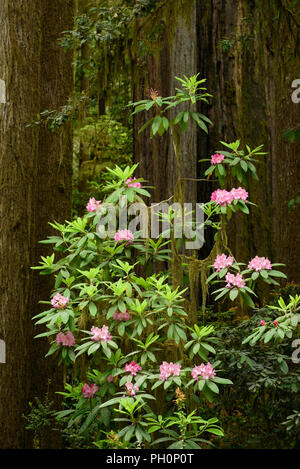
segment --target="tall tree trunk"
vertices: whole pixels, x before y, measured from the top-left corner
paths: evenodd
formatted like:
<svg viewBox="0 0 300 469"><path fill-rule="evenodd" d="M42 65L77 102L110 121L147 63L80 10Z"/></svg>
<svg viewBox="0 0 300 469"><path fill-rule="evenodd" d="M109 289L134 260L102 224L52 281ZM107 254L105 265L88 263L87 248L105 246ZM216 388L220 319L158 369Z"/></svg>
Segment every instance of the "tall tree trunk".
<svg viewBox="0 0 300 469"><path fill-rule="evenodd" d="M289 143L281 137L284 131L300 124L297 115L300 105L292 102L292 81L300 77L299 44L299 18L296 14L296 5L292 9L285 0L197 0L187 3L178 16L176 7L183 2L179 0L166 3L159 13L163 28L160 51L148 56L144 67L146 72L135 86L134 100L143 99L149 87L157 88L164 97L173 92L173 75L178 74L191 75L200 71L200 76L207 78L208 91L214 95L210 105L201 105L198 110L209 115L214 124L207 137L203 132L198 132L196 143L194 129L183 137L183 177L202 177L207 166L203 164L197 165L197 160L207 157L217 150L221 150L220 140L231 142L239 138L243 145L248 144L253 148L263 143L267 152L258 168L259 182L251 180L249 186L250 201L257 203L257 207L251 207L250 217L240 213L233 216L229 228L230 247L238 259L244 262L254 255L269 256L273 262L285 262L288 280L299 281L297 262L299 255L299 205L288 215L287 203L299 193L299 181L296 158L300 143ZM154 201L160 201L173 194L176 177L176 164L172 148L168 137L156 137L149 142L149 130L138 136L137 130L145 123L145 116L141 113L136 115L134 123L134 147L135 159L140 162L139 174L150 180L151 184L155 185ZM208 201L217 184L202 182L197 186L198 202ZM206 235L206 243L199 256L206 257L213 241ZM196 200L195 188L188 187L186 192L192 200ZM141 69L142 62L140 58L135 67ZM186 19L179 19L184 14Z"/></svg>
<svg viewBox="0 0 300 469"><path fill-rule="evenodd" d="M152 44L157 51L148 55L144 62L140 57L137 62L139 69L139 79L134 88L134 100L145 99L148 95L150 87L157 90L161 96L169 96L176 93L175 89L179 84L174 77L186 75L190 76L197 73L197 58L196 5L189 0L169 1L159 13L162 31L159 44ZM151 201L158 202L168 198L174 194L175 185L177 181L177 165L170 133L162 137L156 136L149 141L149 128L143 133L138 135L138 129L150 118L150 114L138 113L134 120L134 153L135 159L139 164L139 174L149 181L155 188ZM181 177L186 178L197 178L196 143L196 126L192 125L185 134L181 133ZM195 182L189 181L186 185L186 202L196 201L197 188ZM169 114L170 119L174 117L174 111ZM143 30L143 22L141 22L141 30Z"/></svg>
<svg viewBox="0 0 300 469"><path fill-rule="evenodd" d="M299 193L299 181L297 165L297 155L299 144L286 142L282 137L284 131L299 124L297 104L291 101L291 82L300 76L300 64L297 37L299 38L299 25L295 12L288 9L285 1L263 0L205 0L197 3L199 58L199 70L207 79L214 98L209 109L209 115L214 124L207 138L201 137L199 149L202 155L209 155L216 150L220 150L220 139L230 142L240 138L243 145L249 144L252 148L265 143L264 151L268 152L258 169L259 181L249 181L249 199L259 206L251 208L250 216L238 214L232 218L229 230L230 245L237 258L244 261L257 254L269 256L273 262L283 262L287 264L286 272L290 280L299 281L299 270L296 265L299 254L299 215L295 214L297 209L289 215L287 208L288 201ZM208 196L203 189L202 197Z"/></svg>
<svg viewBox="0 0 300 469"><path fill-rule="evenodd" d="M42 397L47 387L47 376L56 379L54 365L42 358L47 346L38 345L32 338L37 332L33 327L31 319L37 310L36 305L38 299L49 297L50 283L45 282L45 277L39 278L29 268L38 263L40 253L36 243L50 232L46 223L53 218L63 220L70 215L71 143L67 129L57 134L40 129L30 130L25 125L42 110L60 105L66 101L72 83L71 58L64 55L56 42L62 31L70 28L72 16L72 1L38 2L23 0L1 0L0 5L0 78L6 83L6 103L0 104L0 224L1 228L0 245L1 258L0 279L0 331L6 343L7 355L5 364L0 364L0 448L22 448L29 444L24 427L26 422L21 414L28 412L28 402L35 396Z"/></svg>
<svg viewBox="0 0 300 469"><path fill-rule="evenodd" d="M47 222L55 220L62 223L71 217L72 171L72 140L71 123L67 123L60 129L53 132L44 126L40 128L39 134L38 165L38 182L36 196L37 223L35 229L35 259L40 259L41 255L51 255L51 246L37 243L49 235L56 234ZM40 61L41 71L40 92L40 109L56 109L65 104L73 89L72 52L66 53L58 43L63 31L71 29L73 17L73 0L57 0L53 2L42 2L42 18L41 23L42 37ZM31 397L38 395L44 395L47 390L48 380L50 378L49 394L56 405L61 400L55 392L63 387L62 369L57 367L57 358L43 358L49 348L49 341L37 339L33 343L33 354L37 358L35 366L31 370ZM43 310L41 305L37 305L40 299L48 300L50 292L54 285L53 278L46 276L38 278L38 274L35 270L34 281L34 313L37 314ZM60 446L60 433L49 430L40 442L41 447L54 448ZM35 334L43 331L35 330Z"/></svg>

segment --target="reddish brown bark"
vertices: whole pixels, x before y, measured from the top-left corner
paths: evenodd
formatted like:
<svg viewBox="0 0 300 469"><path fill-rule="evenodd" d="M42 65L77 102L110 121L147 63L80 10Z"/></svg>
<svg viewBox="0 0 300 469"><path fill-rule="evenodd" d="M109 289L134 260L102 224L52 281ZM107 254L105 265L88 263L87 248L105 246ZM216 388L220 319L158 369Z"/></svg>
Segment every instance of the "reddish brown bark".
<svg viewBox="0 0 300 469"><path fill-rule="evenodd" d="M30 444L24 427L26 423L21 414L28 412L28 403L35 396L43 397L47 387L47 377L57 378L52 364L43 358L46 348L32 339L35 334L31 318L37 310L36 304L39 299L48 297L51 284L33 273L29 267L37 264L41 252L37 244L39 239L44 239L49 232L48 221L55 219L62 220L70 216L71 176L71 143L68 129L56 134L40 128L33 130L25 127L38 112L64 104L72 85L71 57L66 57L56 42L62 31L70 28L72 17L72 2L63 0L55 2L37 2L26 0L3 0L0 4L0 77L6 82L7 102L0 105L0 224L1 228L0 245L1 258L0 281L0 330L6 343L7 353L7 362L0 365L0 448L23 448ZM51 436L48 443L52 445Z"/></svg>
<svg viewBox="0 0 300 469"><path fill-rule="evenodd" d="M273 262L287 263L286 272L290 281L299 281L299 205L289 215L287 205L289 200L299 194L299 175L297 159L299 143L289 143L282 138L282 132L299 124L299 106L291 101L293 79L300 78L300 65L297 41L299 34L299 21L294 10L289 10L284 1L260 0L205 0L194 2L191 8L191 20L184 27L170 9L171 2L166 6L168 13L162 40L163 46L156 58L149 56L145 67L146 72L136 88L134 99L144 98L148 87L158 88L164 96L172 93L173 75L178 74L191 75L199 71L201 77L206 77L208 89L214 96L209 106L203 105L198 109L210 117L214 124L210 129L208 136L199 131L195 145L195 130L184 138L183 177L202 177L207 166L203 164L196 166L198 159L208 157L217 150L221 150L220 139L229 142L240 139L243 145L248 144L253 148L262 143L267 154L258 168L259 182L251 180L249 186L249 199L256 203L258 207L252 207L250 217L240 213L233 217L229 229L230 245L237 258L245 262L254 255L269 256ZM138 136L136 131L145 121L145 116L140 113L135 120L135 159L140 162L139 172L157 187L153 198L157 201L173 195L176 176L176 165L170 140L166 137L156 137L150 141L148 132ZM199 202L208 201L212 191L218 184L200 182L197 188ZM187 188L192 200L196 200L195 189ZM208 238L208 247L199 255L204 258L212 241ZM178 28L173 28L174 23L178 24Z"/></svg>

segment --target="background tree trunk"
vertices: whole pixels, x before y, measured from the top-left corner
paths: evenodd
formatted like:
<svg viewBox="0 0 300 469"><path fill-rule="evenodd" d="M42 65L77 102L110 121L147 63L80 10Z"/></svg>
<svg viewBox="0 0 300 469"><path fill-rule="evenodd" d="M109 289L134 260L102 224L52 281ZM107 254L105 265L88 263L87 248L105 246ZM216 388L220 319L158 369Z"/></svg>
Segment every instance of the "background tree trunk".
<svg viewBox="0 0 300 469"><path fill-rule="evenodd" d="M285 271L290 281L299 281L299 270L296 265L299 254L299 205L288 215L287 203L299 193L299 178L296 158L300 143L289 143L282 138L283 132L299 124L299 106L291 101L292 81L300 77L299 44L299 18L296 14L296 6L292 9L285 0L200 0L183 2L179 0L166 3L159 15L163 28L159 53L148 54L143 73L134 90L134 100L143 99L149 87L158 89L164 97L173 93L174 75L192 75L199 72L201 77L207 78L207 89L213 96L210 105L201 105L198 110L209 116L213 123L208 135L193 129L183 137L183 177L203 177L207 164L196 164L199 159L208 157L217 150L221 150L220 140L231 142L237 139L253 148L264 143L264 151L268 152L258 167L259 181L251 180L249 186L249 199L258 205L251 208L250 216L239 213L234 216L229 226L229 240L233 252L239 260L246 261L254 255L269 256L273 262L283 262L287 264ZM136 115L134 123L134 152L136 161L140 161L139 173L156 186L153 199L158 202L173 195L176 178L176 165L169 137L156 137L149 142L149 130L138 135L137 131L145 121L145 115L141 113ZM219 186L215 183L199 182L196 188L186 187L191 201L209 201L211 192ZM205 245L199 255L201 259L207 255L212 244L211 237L207 236ZM141 59L135 63L140 70L144 63ZM183 7L178 13L179 3Z"/></svg>
<svg viewBox="0 0 300 469"><path fill-rule="evenodd" d="M197 48L196 11L196 4L186 0L176 2L172 1L166 5L161 13L161 38L156 53L148 55L144 62L139 59L140 78L134 89L134 102L149 96L149 88L156 89L161 96L169 96L175 94L175 89L179 84L174 77L186 75L190 76L197 73ZM135 158L139 163L138 174L148 180L155 188L151 202L158 202L166 199L174 194L174 189L177 179L177 165L170 133L166 134L162 137L157 136L149 140L149 128L144 132L138 135L138 130L149 118L150 114L139 113L134 120L134 152ZM191 125L185 133L181 133L181 174L183 178L197 178L197 172L196 147L197 149L196 125ZM195 201L197 192L196 182L188 181L186 185L186 192L187 202ZM170 114L170 118L175 117L175 110ZM177 107L176 114L179 112Z"/></svg>
<svg viewBox="0 0 300 469"><path fill-rule="evenodd" d="M38 181L36 196L37 223L35 229L35 259L39 260L41 255L52 255L52 246L37 243L49 235L58 233L50 227L49 222L55 220L61 223L71 218L72 180L72 138L71 123L67 123L61 128L53 132L44 126L39 130ZM67 102L68 96L72 93L73 85L72 56L70 52L66 53L58 43L63 31L71 29L73 18L73 0L58 0L54 2L42 1L42 37L40 61L41 68L40 93L40 109L58 109ZM36 364L31 369L31 398L37 395L44 396L48 385L48 379L51 378L49 393L56 408L61 399L55 392L63 387L62 367L58 367L56 357L43 358L49 348L49 344L47 340L38 339L33 341L33 354L36 359ZM47 276L39 276L38 272L34 270L34 315L44 310L44 306L37 303L41 299L47 300L54 285L53 277ZM41 447L55 448L60 446L60 434L56 431L51 431L50 427L41 443ZM34 329L34 335L45 330L40 326L40 330Z"/></svg>
<svg viewBox="0 0 300 469"><path fill-rule="evenodd" d="M71 57L65 56L57 41L62 31L70 28L72 21L72 1L38 2L23 0L1 0L0 5L0 77L6 82L6 103L0 105L0 225L1 229L0 246L1 258L0 281L0 330L6 343L7 353L6 364L0 364L0 448L23 448L31 444L24 428L26 423L21 414L28 412L28 402L35 396L43 397L47 388L47 378L58 379L53 363L43 358L47 349L46 340L42 346L32 339L35 334L31 319L37 311L37 299L48 299L53 283L31 271L30 267L38 263L41 250L37 244L38 240L45 238L50 231L47 222L54 219L62 221L70 216L71 198L71 165L72 151L69 128L56 134L41 128L31 130L25 125L42 110L64 104L71 89L72 82ZM49 446L53 445L49 437Z"/></svg>
<svg viewBox="0 0 300 469"><path fill-rule="evenodd" d="M299 44L299 26L295 12L286 8L287 2L268 0L237 0L231 1L205 0L197 3L199 59L199 70L202 76L207 77L209 88L214 97L208 109L209 116L214 124L207 138L202 136L199 147L201 154L206 155L221 149L220 140L230 142L240 138L243 145L248 144L252 148L264 143L264 151L269 152L258 166L259 181L251 180L249 186L249 199L258 205L250 209L250 217L240 213L233 217L229 229L229 237L231 248L239 260L244 261L257 254L261 256L269 256L273 262L283 262L287 264L286 271L289 280L299 281L299 270L296 265L299 254L299 205L289 215L287 203L299 193L299 173L297 165L297 153L299 153L299 143L289 143L282 138L283 132L299 124L299 106L291 101L291 84L294 79L300 77ZM202 199L207 195L204 188Z"/></svg>

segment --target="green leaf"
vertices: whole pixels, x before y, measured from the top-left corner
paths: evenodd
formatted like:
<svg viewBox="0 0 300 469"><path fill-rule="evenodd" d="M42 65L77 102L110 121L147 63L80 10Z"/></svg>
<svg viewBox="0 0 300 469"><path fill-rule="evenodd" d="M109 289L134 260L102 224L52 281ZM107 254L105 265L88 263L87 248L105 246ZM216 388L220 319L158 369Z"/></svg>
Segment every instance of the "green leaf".
<svg viewBox="0 0 300 469"><path fill-rule="evenodd" d="M218 274L218 272L215 272L209 276L206 281L206 283L208 283L215 278Z"/></svg>
<svg viewBox="0 0 300 469"><path fill-rule="evenodd" d="M203 379L198 382L198 387L199 391L202 391L206 383L206 380Z"/></svg>
<svg viewBox="0 0 300 469"><path fill-rule="evenodd" d="M183 111L179 113L178 114L175 118L174 120L174 124L178 124L181 120L183 117L184 113Z"/></svg>
<svg viewBox="0 0 300 469"><path fill-rule="evenodd" d="M95 303L91 302L89 305L89 311L91 315L91 316L95 317L97 313L97 305L96 307Z"/></svg>
<svg viewBox="0 0 300 469"><path fill-rule="evenodd" d="M219 377L215 377L214 380L216 383L223 384L233 384L233 382L231 380Z"/></svg>
<svg viewBox="0 0 300 469"><path fill-rule="evenodd" d="M187 111L185 111L183 117L183 121L186 122L188 121L189 117L189 112Z"/></svg>
<svg viewBox="0 0 300 469"><path fill-rule="evenodd" d="M237 298L238 294L238 289L236 288L234 288L230 290L229 296L231 300L232 301L233 301Z"/></svg>
<svg viewBox="0 0 300 469"><path fill-rule="evenodd" d="M226 176L226 171L224 167L220 162L217 166L219 172L221 176Z"/></svg>
<svg viewBox="0 0 300 469"><path fill-rule="evenodd" d="M91 424L96 417L99 411L100 406L96 406L88 416L84 423L83 424L80 428L79 430L79 434L84 433L84 432Z"/></svg>
<svg viewBox="0 0 300 469"><path fill-rule="evenodd" d="M265 334L264 341L264 343L268 343L272 338L274 335L276 331L276 329L274 328L270 330Z"/></svg>
<svg viewBox="0 0 300 469"><path fill-rule="evenodd" d="M287 278L285 274L280 271L275 270L271 270L267 273L271 276L285 278Z"/></svg>
<svg viewBox="0 0 300 469"><path fill-rule="evenodd" d="M215 296L215 301L219 300L221 298L227 294L228 293L228 289L229 288L225 287L221 290L223 291L218 295L217 296L216 298Z"/></svg>
<svg viewBox="0 0 300 469"><path fill-rule="evenodd" d="M123 398L119 397L118 398L114 398L110 400L105 402L99 406L99 409L102 408L117 404L119 404L121 399Z"/></svg>
<svg viewBox="0 0 300 469"><path fill-rule="evenodd" d="M255 308L255 305L251 298L247 293L240 291L240 293L245 303L252 308Z"/></svg>
<svg viewBox="0 0 300 469"><path fill-rule="evenodd" d="M165 130L167 131L169 127L169 122L167 118L165 117L162 118L162 123Z"/></svg>
<svg viewBox="0 0 300 469"><path fill-rule="evenodd" d="M49 350L45 356L46 357L50 356L51 355L56 352L59 348L55 342L54 345L53 343Z"/></svg>
<svg viewBox="0 0 300 469"><path fill-rule="evenodd" d="M247 172L248 168L248 167L247 163L243 160L241 160L240 163L240 165L245 172Z"/></svg>
<svg viewBox="0 0 300 469"><path fill-rule="evenodd" d="M199 127L207 133L208 133L208 129L206 125L201 118L200 118L198 113L191 112L191 116L195 122L196 122Z"/></svg>
<svg viewBox="0 0 300 469"><path fill-rule="evenodd" d="M148 121L139 129L138 134L139 134L145 130L153 121L153 118Z"/></svg>
<svg viewBox="0 0 300 469"><path fill-rule="evenodd" d="M240 162L240 158L239 157L235 157L232 162L231 165L231 166L235 166L236 165Z"/></svg>
<svg viewBox="0 0 300 469"><path fill-rule="evenodd" d="M279 363L279 367L284 374L287 374L289 370L289 368L285 360L283 360Z"/></svg>
<svg viewBox="0 0 300 469"><path fill-rule="evenodd" d="M252 280L255 281L259 276L259 272L253 272L251 278L252 276Z"/></svg>
<svg viewBox="0 0 300 469"><path fill-rule="evenodd" d="M88 355L90 355L95 352L99 349L100 345L99 343L94 343L96 344L91 345L88 350Z"/></svg>
<svg viewBox="0 0 300 469"><path fill-rule="evenodd" d="M261 276L266 279L268 278L268 274L266 270L261 270L260 273Z"/></svg>
<svg viewBox="0 0 300 469"><path fill-rule="evenodd" d="M215 393L218 394L219 392L218 386L213 382L209 380L207 380L206 383L210 390Z"/></svg>
<svg viewBox="0 0 300 469"><path fill-rule="evenodd" d="M159 116L156 116L154 119L153 123L152 124L152 133L154 136L157 132L161 124L162 120L163 119Z"/></svg>
<svg viewBox="0 0 300 469"><path fill-rule="evenodd" d="M220 436L224 436L224 432L220 429L216 428L208 428L206 431L213 434Z"/></svg>
<svg viewBox="0 0 300 469"><path fill-rule="evenodd" d="M155 103L155 101L151 101L145 104L145 109L146 111L150 110Z"/></svg>

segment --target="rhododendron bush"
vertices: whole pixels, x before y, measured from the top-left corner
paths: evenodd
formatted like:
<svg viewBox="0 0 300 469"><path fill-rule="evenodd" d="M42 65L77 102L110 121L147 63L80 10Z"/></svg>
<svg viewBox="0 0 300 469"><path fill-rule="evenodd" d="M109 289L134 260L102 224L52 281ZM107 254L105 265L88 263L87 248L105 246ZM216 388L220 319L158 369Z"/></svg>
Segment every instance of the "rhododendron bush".
<svg viewBox="0 0 300 469"><path fill-rule="evenodd" d="M170 411L170 399L180 389L192 396L202 394L207 400L212 400L214 394L219 392L219 385L231 384L230 380L224 378L218 362L214 362L215 347L211 345L218 341L213 336L214 328L189 324L188 315L184 308L186 290L173 289L168 275L164 272L140 276L137 272L137 265L146 266L149 273L152 262L156 260L168 260L170 254L169 241L159 240L150 244L129 230L117 230L112 238L103 239L97 233L96 227L102 210L101 203L91 199L88 203L86 215L64 225L53 223L60 236L51 237L45 242L54 244L54 250L65 257L53 255L43 259L39 268L43 274L55 274L55 290L48 303L50 308L35 317L36 324L46 324L47 331L37 336L48 336L50 343L49 355L56 354L59 362L66 369L66 392L61 392L66 398L66 404L72 400L73 406L59 413L58 417L68 420L70 425L80 424L78 430L79 434L86 432L90 426L98 425L94 443L99 440L103 431L117 430L118 412L128 413L130 424L116 432L124 445L137 442L144 447L158 439L161 431L164 435L164 422L157 426L150 425L162 404L161 393L157 388L163 388L166 411ZM199 448L200 435L204 433L221 436L223 433L214 416L206 421L199 417L201 424L189 440L188 446L183 438L181 446ZM126 193L129 177L136 168L126 168L123 172L117 167L116 173L122 179L109 184L109 188ZM87 368L86 380L79 385L70 387L68 381L75 382L78 378L76 371L79 365ZM142 185L136 182L132 189L137 197ZM114 190L109 196L114 200ZM185 355L184 350L189 350L189 356ZM84 366L80 357L84 355Z"/></svg>
<svg viewBox="0 0 300 469"><path fill-rule="evenodd" d="M119 200L124 197L128 203L141 202L150 195L144 179L134 177L135 167L109 169L110 179L104 188L106 195L103 201L92 198L87 202L85 215L64 224L51 223L57 234L42 242L54 244L54 254L43 258L37 269L56 278L54 288L48 300L42 302L50 306L34 318L36 323L45 325L47 331L37 335L49 339L49 355L56 355L58 363L65 368L65 390L56 390L64 396L63 409L57 413L58 419L83 439L87 447L109 448L150 447L188 448L199 449L213 444L224 433L214 413L204 419L200 411L204 403L212 403L214 399L226 387L235 384L225 377L222 362L213 357L222 346L213 325L206 325L200 313L196 319L189 314L189 288L173 284L172 270L168 268L172 263L172 238L144 239L141 232L118 226L106 238L97 228L101 218L109 215L106 203L112 204L118 216L120 209ZM226 175L230 170L239 183L246 183L247 174L257 177L253 163L261 148L240 150L240 142L229 144L222 143L232 152L219 150L209 158L211 165L206 175L216 172L221 186L212 193L210 200L202 207L206 216L202 227L212 226L216 232L217 251L212 264L207 267L212 272L206 280L216 301L238 301L254 309L256 281L262 281L272 285L278 284L275 279L285 275L268 258L256 256L244 264L238 261L228 249L224 233L226 220L239 210L246 216L252 204L247 190L241 186L226 188ZM193 104L209 95L199 93L200 80L183 81L182 89L174 98L162 98L154 93L151 100L135 103L135 113L157 106L158 116L149 121L152 135L161 135L170 128L184 131L189 116L205 131L208 118L195 112L179 113L172 123L164 114L168 107L189 101ZM257 323L260 338L269 325ZM249 340L253 340L259 335L256 329ZM279 319L275 327L280 328L284 321ZM166 266L158 273L157 264Z"/></svg>

